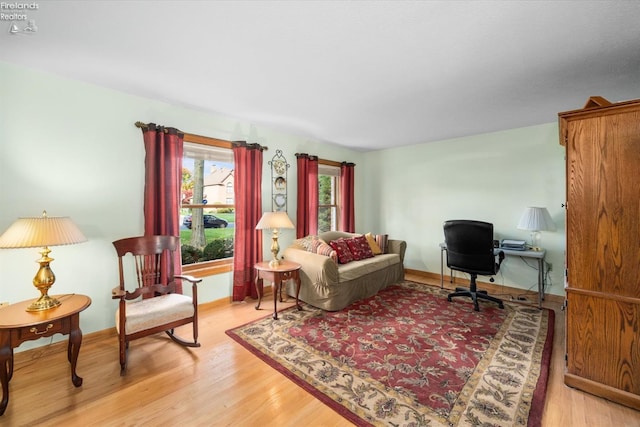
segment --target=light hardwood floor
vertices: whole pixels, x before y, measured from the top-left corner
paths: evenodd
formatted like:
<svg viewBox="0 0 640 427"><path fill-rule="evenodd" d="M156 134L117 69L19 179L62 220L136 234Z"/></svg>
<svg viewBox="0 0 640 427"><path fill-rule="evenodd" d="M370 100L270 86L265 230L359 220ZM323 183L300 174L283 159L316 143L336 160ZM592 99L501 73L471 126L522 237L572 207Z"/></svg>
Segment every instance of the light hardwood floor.
<svg viewBox="0 0 640 427"><path fill-rule="evenodd" d="M72 386L66 354L66 341L16 354L15 369L10 385L9 407L0 419L0 426L319 426L346 426L353 425L225 335L226 330L269 314L274 305L268 294L260 312L254 309L255 302L229 304L225 302L206 305L200 311L200 349L186 349L174 344L163 334L134 341L129 350L129 370L124 378L119 375L118 346L114 330L85 335L80 352L77 373L85 379L80 389ZM562 378L564 346L564 317L559 302L548 300L544 305L556 311L554 345L543 426L548 427L597 426L640 427L640 412L564 386ZM407 275L407 279L439 286L439 281L431 278ZM293 305L291 299L278 307ZM509 292L500 286L498 292Z"/></svg>

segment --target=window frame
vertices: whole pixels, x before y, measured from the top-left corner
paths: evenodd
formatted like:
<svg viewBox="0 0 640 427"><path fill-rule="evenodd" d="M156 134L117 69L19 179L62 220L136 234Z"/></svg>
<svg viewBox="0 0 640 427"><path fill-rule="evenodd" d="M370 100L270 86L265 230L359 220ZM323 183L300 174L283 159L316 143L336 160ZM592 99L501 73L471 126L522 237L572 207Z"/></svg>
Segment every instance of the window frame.
<svg viewBox="0 0 640 427"><path fill-rule="evenodd" d="M340 201L340 177L342 164L339 162L323 159L318 159L318 187L320 183L319 176L329 176L335 178L335 182L334 203L328 204L321 204L318 200L318 218L319 216L319 212L321 208L335 208L335 230L332 229L328 231L337 231L340 227L340 212L341 208ZM335 168L337 169L336 174L321 173L322 169ZM318 228L319 226L319 217L318 219Z"/></svg>
<svg viewBox="0 0 640 427"><path fill-rule="evenodd" d="M182 266L182 272L193 276L199 278L205 277L233 271L233 257L229 258L207 261L195 264L187 264ZM184 133L183 141L188 143L204 145L232 150L232 143L229 141L188 133ZM181 208L235 208L235 204L180 204Z"/></svg>

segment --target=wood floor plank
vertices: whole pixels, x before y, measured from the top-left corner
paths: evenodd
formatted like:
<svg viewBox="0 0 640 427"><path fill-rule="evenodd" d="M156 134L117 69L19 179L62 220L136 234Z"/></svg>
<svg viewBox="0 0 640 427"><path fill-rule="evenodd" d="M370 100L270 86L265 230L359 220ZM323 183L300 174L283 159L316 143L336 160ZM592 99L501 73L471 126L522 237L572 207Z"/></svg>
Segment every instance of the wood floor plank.
<svg viewBox="0 0 640 427"><path fill-rule="evenodd" d="M188 349L172 343L166 335L160 334L132 342L129 353L129 369L125 377L119 376L118 345L114 330L84 336L76 372L85 379L80 389L71 384L69 363L66 358L66 341L16 354L15 372L11 381L9 406L0 420L2 426L242 426L348 426L352 424L227 336L225 330L271 314L272 304L264 304L265 310L255 311L254 302L204 305L200 313L200 348ZM554 345L543 427L619 426L640 427L640 412L567 387L563 384L564 360L564 316L557 298L544 304L556 311ZM408 279L439 286L439 280L409 275ZM293 305L291 299L278 307Z"/></svg>

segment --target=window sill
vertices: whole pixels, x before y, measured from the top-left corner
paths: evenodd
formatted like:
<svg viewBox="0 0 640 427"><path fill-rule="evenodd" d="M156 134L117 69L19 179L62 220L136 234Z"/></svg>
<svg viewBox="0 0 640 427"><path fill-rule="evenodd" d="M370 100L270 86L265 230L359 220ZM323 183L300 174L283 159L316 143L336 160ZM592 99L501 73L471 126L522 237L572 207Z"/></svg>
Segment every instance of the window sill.
<svg viewBox="0 0 640 427"><path fill-rule="evenodd" d="M201 263L182 265L182 272L185 274L191 275L197 278L201 278L218 274L220 274L232 271L233 267L233 258L229 258L222 260L210 261Z"/></svg>

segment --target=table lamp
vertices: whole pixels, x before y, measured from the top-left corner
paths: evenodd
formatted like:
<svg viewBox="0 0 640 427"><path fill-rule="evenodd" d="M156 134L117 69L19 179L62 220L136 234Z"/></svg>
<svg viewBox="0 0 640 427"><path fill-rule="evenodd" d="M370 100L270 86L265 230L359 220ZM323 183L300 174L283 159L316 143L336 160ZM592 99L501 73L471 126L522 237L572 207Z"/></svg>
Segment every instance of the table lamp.
<svg viewBox="0 0 640 427"><path fill-rule="evenodd" d="M517 226L518 229L527 230L531 231L531 250L537 251L541 251L540 243L541 231L555 231L556 228L552 218L547 209L543 207L527 207L521 217Z"/></svg>
<svg viewBox="0 0 640 427"><path fill-rule="evenodd" d="M280 249L278 242L278 237L279 229L284 228L294 228L293 224L286 213L287 212L265 212L262 216L255 228L258 229L272 229L272 241L271 250L273 257L269 264L270 267L275 268L282 262L278 259L278 253Z"/></svg>
<svg viewBox="0 0 640 427"><path fill-rule="evenodd" d="M48 294L48 290L55 283L55 276L50 268L50 264L54 259L47 256L51 251L48 246L66 245L86 242L86 238L69 217L49 217L44 210L41 217L32 217L18 218L0 237L0 248L25 248L42 247L40 252L41 257L37 262L41 265L33 280L33 284L41 293L41 297L27 307L26 311L44 311L58 306L62 303Z"/></svg>

